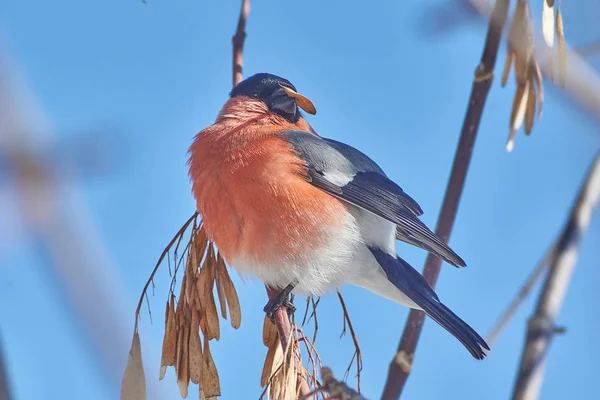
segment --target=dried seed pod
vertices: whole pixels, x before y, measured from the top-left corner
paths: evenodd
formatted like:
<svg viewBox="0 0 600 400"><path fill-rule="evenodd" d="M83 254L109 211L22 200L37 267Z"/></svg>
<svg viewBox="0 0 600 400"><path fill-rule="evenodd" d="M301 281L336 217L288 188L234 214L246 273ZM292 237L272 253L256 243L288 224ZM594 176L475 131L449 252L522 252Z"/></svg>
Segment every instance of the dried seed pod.
<svg viewBox="0 0 600 400"><path fill-rule="evenodd" d="M510 73L511 67L515 57L515 53L509 52L506 57L502 76L501 83L501 87L505 87L507 83Z"/></svg>
<svg viewBox="0 0 600 400"><path fill-rule="evenodd" d="M201 386L204 393L207 398L210 397L220 396L221 395L219 378L217 369L211 354L209 346L209 341L205 335L204 339L203 364L201 382Z"/></svg>
<svg viewBox="0 0 600 400"><path fill-rule="evenodd" d="M168 366L174 366L177 358L177 331L175 319L174 296L172 295L166 306L165 325L165 331L162 348L161 363L159 378L159 381L163 379Z"/></svg>
<svg viewBox="0 0 600 400"><path fill-rule="evenodd" d="M192 310L192 314L189 344L189 360L190 378L193 383L200 384L201 380L203 360L202 343L199 334L199 318L196 310Z"/></svg>
<svg viewBox="0 0 600 400"><path fill-rule="evenodd" d="M228 273L227 268L222 257L218 260L217 267L223 288L224 294L226 298L229 311L231 325L234 329L238 329L241 325L241 311L239 299L232 281Z"/></svg>
<svg viewBox="0 0 600 400"><path fill-rule="evenodd" d="M538 116L538 120L541 119L542 108L544 99L543 84L542 75L541 70L538 63L536 61L533 66L534 71L533 76L534 74L534 80L537 93L537 102L538 108L537 112Z"/></svg>
<svg viewBox="0 0 600 400"><path fill-rule="evenodd" d="M263 344L268 347L271 347L278 339L278 333L276 325L273 323L265 316L263 326Z"/></svg>
<svg viewBox="0 0 600 400"><path fill-rule="evenodd" d="M141 353L141 345L139 335L137 331L135 331L133 337L126 369L123 377L121 391L121 400L146 400L146 392L145 377Z"/></svg>
<svg viewBox="0 0 600 400"><path fill-rule="evenodd" d="M566 87L567 59L567 54L566 45L564 37L563 23L562 16L560 9L558 9L556 15L556 22L557 44L557 54L558 68L559 80L560 84L563 89Z"/></svg>
<svg viewBox="0 0 600 400"><path fill-rule="evenodd" d="M533 125L535 115L536 111L536 92L533 81L533 76L528 85L529 88L527 98L527 102L525 114L525 132L528 136L531 133Z"/></svg>
<svg viewBox="0 0 600 400"><path fill-rule="evenodd" d="M281 347L277 342L272 345L268 347L268 350L266 355L261 377L260 383L261 387L265 387L269 382L273 369L273 364L276 352L278 347Z"/></svg>
<svg viewBox="0 0 600 400"><path fill-rule="evenodd" d="M543 0L542 21L542 29L544 40L546 44L549 48L553 48L554 42L555 23L554 8L554 0Z"/></svg>
<svg viewBox="0 0 600 400"><path fill-rule="evenodd" d="M217 259L215 269L215 284L217 289L217 293L219 302L221 315L223 319L227 319L227 304L223 286L221 269L225 269L225 266L221 255L219 252ZM221 263L224 266L221 268Z"/></svg>
<svg viewBox="0 0 600 400"><path fill-rule="evenodd" d="M189 342L190 324L188 320L184 318L183 324L179 326L178 346L178 352L176 372L177 374L177 381L182 398L187 398L190 377L189 372Z"/></svg>

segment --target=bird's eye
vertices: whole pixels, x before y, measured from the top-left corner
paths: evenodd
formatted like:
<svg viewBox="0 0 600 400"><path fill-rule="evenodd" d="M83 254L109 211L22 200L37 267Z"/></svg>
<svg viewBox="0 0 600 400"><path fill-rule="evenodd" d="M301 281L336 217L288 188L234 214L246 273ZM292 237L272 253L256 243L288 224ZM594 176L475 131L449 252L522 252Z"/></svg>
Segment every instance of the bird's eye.
<svg viewBox="0 0 600 400"><path fill-rule="evenodd" d="M260 94L258 94L260 93L256 91L252 93L252 97L254 98L258 98Z"/></svg>

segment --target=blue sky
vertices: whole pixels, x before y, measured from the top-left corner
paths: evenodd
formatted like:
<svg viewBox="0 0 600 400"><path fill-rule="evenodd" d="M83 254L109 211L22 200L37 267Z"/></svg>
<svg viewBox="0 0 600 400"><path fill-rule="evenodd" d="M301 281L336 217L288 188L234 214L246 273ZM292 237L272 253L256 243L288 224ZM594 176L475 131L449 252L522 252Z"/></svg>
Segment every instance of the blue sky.
<svg viewBox="0 0 600 400"><path fill-rule="evenodd" d="M126 291L121 307L123 318L131 323L140 290L164 246L193 211L185 154L194 134L213 122L231 86L231 40L239 11L239 1L149 2L149 14L139 0L90 2L1 1L0 6L0 38L44 114L54 139L67 144L92 129L109 129L120 167L107 175L70 184L68 192L83 198L114 264L115 274ZM349 6L347 2L306 0L302 4L278 1L254 2L248 20L244 73L269 72L284 76L315 103L319 113L308 120L321 135L345 141L374 158L425 210L424 221L434 228L470 91L473 72L480 58L485 32L485 23L461 20L456 27L436 33L430 26L435 7L448 5L444 1L364 2ZM489 96L451 243L470 266L460 271L444 264L437 291L443 301L484 336L561 228L587 166L600 147L599 120L582 111L562 93L547 84L543 118L529 138L519 132L514 153L504 152L514 85L501 89L496 81ZM0 315L2 334L16 399L115 399L119 390L106 385L106 375L94 364L93 354L49 276L33 240L24 237L0 253ZM524 337L526 319L535 303L529 299L483 363L475 361L457 341L429 319L426 323L404 398L506 399L511 391ZM552 343L542 394L543 399L590 398L598 393L597 315L600 248L600 213L595 214L581 248L580 257L559 321L569 332ZM243 314L241 330L226 329L212 349L220 374L224 399L257 398L264 352L261 337L265 288L256 281L244 284L235 276ZM369 399L379 398L408 310L355 287L343 289L364 356L363 392ZM320 328L317 346L325 363L341 376L352 353L349 338L339 339L341 316L335 294L322 299L319 311ZM599 3L565 3L565 30L571 43L584 45L592 40ZM152 299L154 326L145 317L140 330L144 356L160 349L163 307L168 283L165 272ZM426 252L399 244L400 255L421 270ZM172 371L160 385L174 399L178 392ZM147 379L157 380L158 364L146 364ZM498 65L502 66L505 47L503 43ZM124 370L127 353L121 355Z"/></svg>

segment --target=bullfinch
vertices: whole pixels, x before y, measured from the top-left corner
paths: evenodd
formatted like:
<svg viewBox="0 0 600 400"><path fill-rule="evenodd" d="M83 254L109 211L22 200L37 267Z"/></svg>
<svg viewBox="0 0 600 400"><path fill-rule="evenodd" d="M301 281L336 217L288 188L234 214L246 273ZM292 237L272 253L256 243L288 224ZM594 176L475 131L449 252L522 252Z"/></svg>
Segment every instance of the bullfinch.
<svg viewBox="0 0 600 400"><path fill-rule="evenodd" d="M317 135L299 109L311 114L317 113L313 103L299 92L288 80L271 74L261 73L252 76L235 86L214 123L197 134L189 150L188 164L193 194L208 237L218 248L225 261L241 275L257 277L270 287L282 291L264 307L268 315L284 304L290 292L318 296L349 283L411 308L421 310L458 339L476 359L482 359L489 347L479 334L442 303L422 275L396 254L396 239L421 247L457 267L465 266L465 262L418 218L423 212L418 203L393 182L372 159L349 145Z"/></svg>

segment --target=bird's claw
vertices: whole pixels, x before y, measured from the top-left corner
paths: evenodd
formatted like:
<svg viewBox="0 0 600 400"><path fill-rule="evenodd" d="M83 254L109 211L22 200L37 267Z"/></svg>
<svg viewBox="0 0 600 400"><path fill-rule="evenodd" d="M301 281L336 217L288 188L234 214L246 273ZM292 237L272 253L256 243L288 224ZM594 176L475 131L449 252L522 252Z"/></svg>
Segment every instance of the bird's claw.
<svg viewBox="0 0 600 400"><path fill-rule="evenodd" d="M271 322L275 323L274 318L274 314L279 308L284 307L287 309L288 316L290 316L295 312L296 308L293 304L288 298L288 293L285 291L283 291L274 298L269 301L264 308L264 311Z"/></svg>

